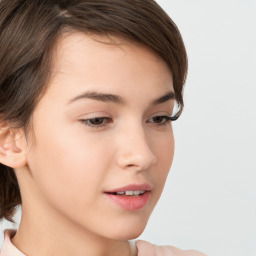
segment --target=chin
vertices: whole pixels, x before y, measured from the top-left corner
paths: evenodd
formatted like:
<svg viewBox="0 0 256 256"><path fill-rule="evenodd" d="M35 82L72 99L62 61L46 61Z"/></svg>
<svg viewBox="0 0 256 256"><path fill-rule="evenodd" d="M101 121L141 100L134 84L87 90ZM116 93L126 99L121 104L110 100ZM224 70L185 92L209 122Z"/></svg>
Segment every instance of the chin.
<svg viewBox="0 0 256 256"><path fill-rule="evenodd" d="M124 230L123 229L122 233L113 233L109 234L108 238L115 240L129 240L138 238L143 232L145 228L144 226L144 228L140 228L140 229L137 228L133 230L125 230L125 227Z"/></svg>
<svg viewBox="0 0 256 256"><path fill-rule="evenodd" d="M110 229L110 231L107 235L109 238L117 240L127 240L134 239L140 236L143 232L147 224L148 220L146 217L142 219L141 218L137 219L127 220L127 219L121 222L122 223L115 222L117 223L113 223L112 229Z"/></svg>

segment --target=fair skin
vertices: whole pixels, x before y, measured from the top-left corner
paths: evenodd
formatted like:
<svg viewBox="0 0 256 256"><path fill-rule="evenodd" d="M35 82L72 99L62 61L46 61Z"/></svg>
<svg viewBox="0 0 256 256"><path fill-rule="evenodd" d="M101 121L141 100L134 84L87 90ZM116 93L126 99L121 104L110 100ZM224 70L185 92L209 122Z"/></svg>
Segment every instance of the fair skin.
<svg viewBox="0 0 256 256"><path fill-rule="evenodd" d="M150 215L161 194L172 162L174 150L174 141L171 123L165 116L171 116L174 104L172 74L163 60L149 50L121 39L115 38L119 45L107 44L98 41L108 42L108 38L92 36L77 32L62 37L59 41L53 59L54 72L46 92L36 107L31 119L33 130L25 137L20 130L5 136L2 142L1 162L14 168L18 179L22 198L22 216L19 228L11 242L25 254L32 256L66 256L71 255L82 256L86 255L95 256L130 256L130 251L127 240L138 237L143 231ZM107 198L105 192L130 184L148 184L151 188L148 201L142 208L135 210L126 210ZM92 93L114 95L105 100L101 97L92 98ZM159 101L164 96L164 100Z"/></svg>

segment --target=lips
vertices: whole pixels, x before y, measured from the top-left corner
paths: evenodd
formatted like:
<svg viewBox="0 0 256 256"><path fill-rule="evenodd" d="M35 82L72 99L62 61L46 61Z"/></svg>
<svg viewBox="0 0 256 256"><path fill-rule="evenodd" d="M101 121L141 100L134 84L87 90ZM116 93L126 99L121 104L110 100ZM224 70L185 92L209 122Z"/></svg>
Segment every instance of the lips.
<svg viewBox="0 0 256 256"><path fill-rule="evenodd" d="M123 208L123 209L132 211L133 210L138 210L144 207L148 201L151 193L152 187L148 184L143 184L139 185L135 184L130 185L118 188L104 192L104 193L108 199L110 199L113 203L119 207Z"/></svg>

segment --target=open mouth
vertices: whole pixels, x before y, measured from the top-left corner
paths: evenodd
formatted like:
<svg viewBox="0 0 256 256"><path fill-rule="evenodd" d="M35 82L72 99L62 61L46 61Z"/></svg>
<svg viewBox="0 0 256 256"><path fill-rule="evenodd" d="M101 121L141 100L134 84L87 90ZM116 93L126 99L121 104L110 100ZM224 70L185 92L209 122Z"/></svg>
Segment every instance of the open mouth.
<svg viewBox="0 0 256 256"><path fill-rule="evenodd" d="M146 183L142 184L132 184L122 187L113 189L108 191L104 191L105 196L112 202L117 206L120 207L125 210L131 211L135 211L143 208L147 204L150 199L152 195L152 186Z"/></svg>
<svg viewBox="0 0 256 256"><path fill-rule="evenodd" d="M110 192L105 192L108 194L120 196L138 196L142 195L147 191L141 190L136 191L132 191L128 190L130 191L126 191Z"/></svg>

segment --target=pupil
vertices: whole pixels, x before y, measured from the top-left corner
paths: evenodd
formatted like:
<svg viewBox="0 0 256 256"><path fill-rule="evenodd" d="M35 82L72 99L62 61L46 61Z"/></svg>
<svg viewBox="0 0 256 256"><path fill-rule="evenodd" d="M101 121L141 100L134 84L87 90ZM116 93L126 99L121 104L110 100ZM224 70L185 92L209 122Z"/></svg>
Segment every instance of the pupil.
<svg viewBox="0 0 256 256"><path fill-rule="evenodd" d="M95 125L98 125L103 123L103 120L100 118L96 118L92 119L91 123Z"/></svg>
<svg viewBox="0 0 256 256"><path fill-rule="evenodd" d="M159 123L163 122L162 121L162 117L154 117L154 122Z"/></svg>

